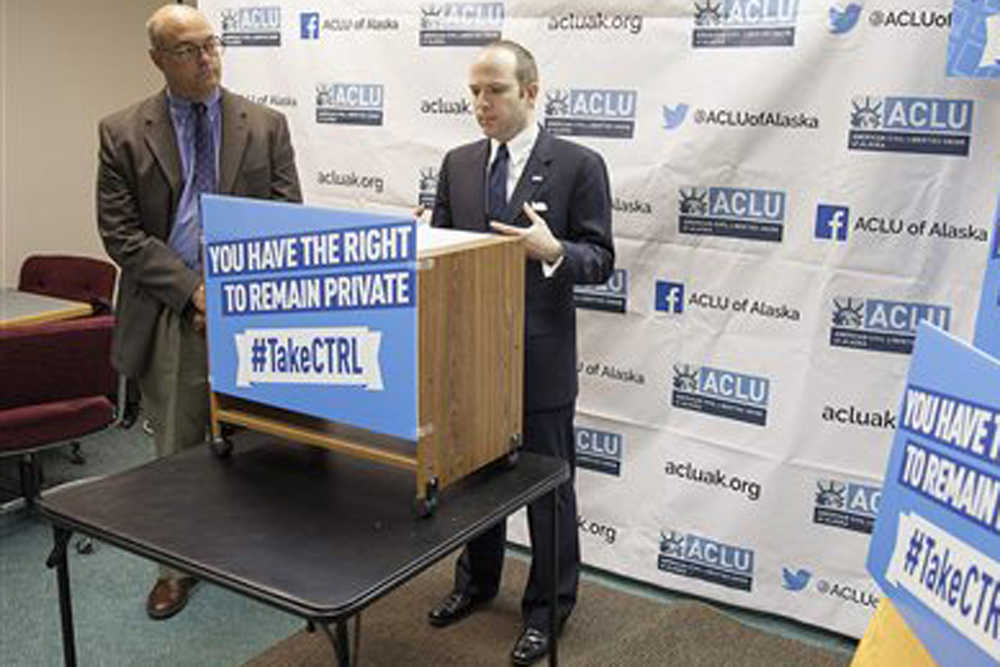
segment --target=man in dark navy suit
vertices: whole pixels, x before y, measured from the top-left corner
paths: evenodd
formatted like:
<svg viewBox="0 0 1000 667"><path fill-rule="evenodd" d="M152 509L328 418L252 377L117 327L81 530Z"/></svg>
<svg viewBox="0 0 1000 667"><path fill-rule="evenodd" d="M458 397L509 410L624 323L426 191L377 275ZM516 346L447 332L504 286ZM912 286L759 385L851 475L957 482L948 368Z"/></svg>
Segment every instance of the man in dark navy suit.
<svg viewBox="0 0 1000 667"><path fill-rule="evenodd" d="M527 254L526 275L523 443L526 450L559 457L575 465L573 420L577 391L575 310L572 285L605 282L613 271L614 253L611 229L611 200L607 171L601 156L588 148L554 137L535 123L534 110L540 84L533 56L516 42L500 41L485 47L469 68L469 85L477 120L487 138L450 150L440 170L431 225L522 236ZM572 478L558 489L557 517L559 542L557 628L550 628L552 499L548 496L528 507L529 527L534 554L522 605L524 628L510 655L516 665L528 665L548 653L550 633L561 630L575 603L579 576L579 549L575 493ZM462 618L497 594L504 555L505 521L469 543L457 563L454 591L428 613L432 625L444 626Z"/></svg>

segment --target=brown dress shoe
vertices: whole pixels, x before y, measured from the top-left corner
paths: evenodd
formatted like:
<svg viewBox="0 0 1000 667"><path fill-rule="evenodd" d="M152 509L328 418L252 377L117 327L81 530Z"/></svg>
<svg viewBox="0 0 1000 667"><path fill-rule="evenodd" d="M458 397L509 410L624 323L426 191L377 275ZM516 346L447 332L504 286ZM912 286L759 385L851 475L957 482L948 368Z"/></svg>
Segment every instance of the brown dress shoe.
<svg viewBox="0 0 1000 667"><path fill-rule="evenodd" d="M149 617L155 620L161 620L169 618L179 612L187 603L190 591L198 580L192 577L183 577L178 579L159 578L148 596L146 608Z"/></svg>

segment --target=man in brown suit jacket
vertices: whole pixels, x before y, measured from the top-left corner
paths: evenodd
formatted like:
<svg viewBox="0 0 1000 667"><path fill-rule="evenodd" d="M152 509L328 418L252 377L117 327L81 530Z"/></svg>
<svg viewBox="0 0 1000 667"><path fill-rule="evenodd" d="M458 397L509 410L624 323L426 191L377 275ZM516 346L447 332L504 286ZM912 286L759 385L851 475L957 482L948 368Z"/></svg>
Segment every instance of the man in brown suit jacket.
<svg viewBox="0 0 1000 667"><path fill-rule="evenodd" d="M208 416L206 344L204 338L205 297L201 261L201 232L197 196L204 192L301 202L301 195L287 123L281 114L220 88L222 44L203 15L191 7L175 4L162 7L149 18L150 58L165 77L166 89L101 121L97 198L98 227L108 253L121 269L112 360L117 370L140 383L144 408L154 424L157 452L160 457L203 442ZM147 614L158 619L170 617L184 607L194 580L164 567L147 600Z"/></svg>

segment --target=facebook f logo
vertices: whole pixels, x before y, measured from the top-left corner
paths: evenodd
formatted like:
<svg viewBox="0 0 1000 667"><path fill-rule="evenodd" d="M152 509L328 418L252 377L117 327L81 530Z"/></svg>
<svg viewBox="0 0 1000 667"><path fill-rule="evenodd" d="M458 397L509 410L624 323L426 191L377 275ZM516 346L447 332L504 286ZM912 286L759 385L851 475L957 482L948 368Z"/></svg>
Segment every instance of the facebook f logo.
<svg viewBox="0 0 1000 667"><path fill-rule="evenodd" d="M655 287L656 291L655 296L655 310L671 313L682 313L684 306L684 285L681 283L662 281L657 281Z"/></svg>
<svg viewBox="0 0 1000 667"><path fill-rule="evenodd" d="M818 204L815 225L815 237L819 239L827 239L841 241L847 241L849 218L849 207L822 204Z"/></svg>
<svg viewBox="0 0 1000 667"><path fill-rule="evenodd" d="M300 15L300 35L301 39L319 39L319 12L302 12Z"/></svg>

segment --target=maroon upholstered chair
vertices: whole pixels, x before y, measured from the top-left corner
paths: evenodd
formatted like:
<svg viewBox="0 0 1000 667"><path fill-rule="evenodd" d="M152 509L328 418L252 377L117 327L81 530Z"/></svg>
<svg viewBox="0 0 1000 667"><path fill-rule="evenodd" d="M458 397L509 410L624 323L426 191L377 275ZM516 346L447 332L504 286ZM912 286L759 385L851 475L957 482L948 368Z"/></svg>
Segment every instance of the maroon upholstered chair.
<svg viewBox="0 0 1000 667"><path fill-rule="evenodd" d="M116 275L116 267L107 261L86 257L62 255L35 255L27 258L22 264L19 279L18 290L55 297L90 303L94 306L94 315L110 314Z"/></svg>
<svg viewBox="0 0 1000 667"><path fill-rule="evenodd" d="M94 316L62 321L0 329L0 421L0 457L19 455L22 490L30 503L40 491L41 472L36 454L41 450L71 442L75 462L83 463L76 438L107 426L115 420L115 409L109 398L119 392L116 375L110 365L111 335L115 319L110 313L116 274L115 266L103 260L62 255L35 255L25 260L21 268L18 289L50 296L88 302L94 306Z"/></svg>
<svg viewBox="0 0 1000 667"><path fill-rule="evenodd" d="M36 453L112 424L115 416L114 406L108 397L115 392L117 377L110 364L111 337L115 317L106 315L34 325L0 329L0 394L0 456L21 455L20 471L22 490L30 503L38 495L41 475Z"/></svg>

